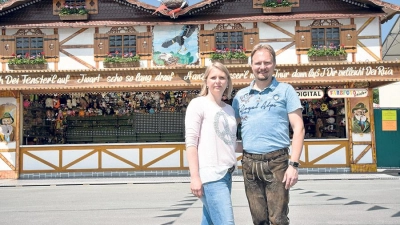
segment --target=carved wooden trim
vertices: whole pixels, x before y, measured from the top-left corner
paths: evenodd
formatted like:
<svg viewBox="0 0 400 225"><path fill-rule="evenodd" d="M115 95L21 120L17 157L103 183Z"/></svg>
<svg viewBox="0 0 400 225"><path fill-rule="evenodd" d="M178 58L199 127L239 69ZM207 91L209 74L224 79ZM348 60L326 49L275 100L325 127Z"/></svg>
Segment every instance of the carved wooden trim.
<svg viewBox="0 0 400 225"><path fill-rule="evenodd" d="M338 23L340 22L336 19L324 19L322 20L314 20L313 23L310 24L311 28L313 26L341 26L344 24Z"/></svg>
<svg viewBox="0 0 400 225"><path fill-rule="evenodd" d="M13 35L16 36L21 36L34 35L38 35L42 36L46 35L40 30L42 29L36 28L33 28L29 29L20 29Z"/></svg>
<svg viewBox="0 0 400 225"><path fill-rule="evenodd" d="M213 29L211 29L215 31L222 30L244 30L245 28L239 23L229 24L231 23L226 23L224 24L219 24Z"/></svg>
<svg viewBox="0 0 400 225"><path fill-rule="evenodd" d="M108 34L113 34L130 33L138 33L138 31L132 26L128 26L130 27L113 27L107 32L105 33Z"/></svg>

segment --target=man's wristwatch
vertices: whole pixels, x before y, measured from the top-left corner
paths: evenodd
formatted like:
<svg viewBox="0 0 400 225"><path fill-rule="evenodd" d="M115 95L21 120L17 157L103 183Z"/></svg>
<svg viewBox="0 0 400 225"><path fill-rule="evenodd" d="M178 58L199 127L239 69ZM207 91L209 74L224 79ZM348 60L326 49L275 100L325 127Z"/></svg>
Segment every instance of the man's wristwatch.
<svg viewBox="0 0 400 225"><path fill-rule="evenodd" d="M301 165L297 162L289 161L289 165L293 166L295 168L299 168L299 165Z"/></svg>

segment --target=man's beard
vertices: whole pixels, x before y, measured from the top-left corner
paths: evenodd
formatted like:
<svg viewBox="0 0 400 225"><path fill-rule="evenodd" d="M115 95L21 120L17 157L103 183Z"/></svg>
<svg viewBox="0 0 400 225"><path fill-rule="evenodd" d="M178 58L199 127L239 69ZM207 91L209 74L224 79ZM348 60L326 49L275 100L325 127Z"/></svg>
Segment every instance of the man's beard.
<svg viewBox="0 0 400 225"><path fill-rule="evenodd" d="M359 121L366 121L366 116L364 115L355 115L356 119Z"/></svg>
<svg viewBox="0 0 400 225"><path fill-rule="evenodd" d="M257 80L262 81L267 81L271 76L272 75L268 75L266 76L257 76Z"/></svg>

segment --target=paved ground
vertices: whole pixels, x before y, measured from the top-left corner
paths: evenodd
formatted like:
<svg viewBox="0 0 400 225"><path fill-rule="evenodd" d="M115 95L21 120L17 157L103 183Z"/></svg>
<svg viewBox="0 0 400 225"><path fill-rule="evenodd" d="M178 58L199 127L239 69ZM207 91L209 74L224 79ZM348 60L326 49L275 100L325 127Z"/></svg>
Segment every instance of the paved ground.
<svg viewBox="0 0 400 225"><path fill-rule="evenodd" d="M148 177L144 178L55 179L41 180L0 180L0 225L37 225L84 225L88 224L101 225L115 224L122 225L128 224L141 225L196 225L200 223L202 203L189 192L189 177ZM362 225L400 225L400 176L382 173L372 174L334 174L300 175L300 182L291 190L290 217L293 225L323 225L327 224ZM241 176L234 176L232 196L236 225L247 225L252 224Z"/></svg>
<svg viewBox="0 0 400 225"><path fill-rule="evenodd" d="M190 182L190 178L185 176L179 177L142 177L128 178L124 177L102 178L83 178L53 179L8 179L0 180L0 187L11 187L34 186L50 186L73 185L84 185L107 184L128 184L151 183L173 183ZM391 171L387 173L384 171L377 173L349 174L351 173L341 174L299 174L299 180L357 180L380 179L400 179L400 176L397 176L398 171L400 172L400 170L389 170ZM243 181L242 175L236 175L233 177L233 181Z"/></svg>

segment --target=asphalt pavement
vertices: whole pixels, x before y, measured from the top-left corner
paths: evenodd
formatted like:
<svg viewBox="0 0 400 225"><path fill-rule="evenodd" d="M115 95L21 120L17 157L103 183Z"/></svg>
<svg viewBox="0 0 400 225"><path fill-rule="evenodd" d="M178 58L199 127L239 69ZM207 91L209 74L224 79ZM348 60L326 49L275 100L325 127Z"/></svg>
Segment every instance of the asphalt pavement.
<svg viewBox="0 0 400 225"><path fill-rule="evenodd" d="M147 177L127 178L114 178L47 179L41 180L0 180L0 225L124 225L200 225L202 207L201 201L190 193L189 177ZM400 177L397 170L364 174L300 174L298 183L290 191L290 211L289 216L293 225L400 225ZM247 225L252 224L247 201L244 191L242 176L236 174L233 178L232 199L236 225Z"/></svg>

